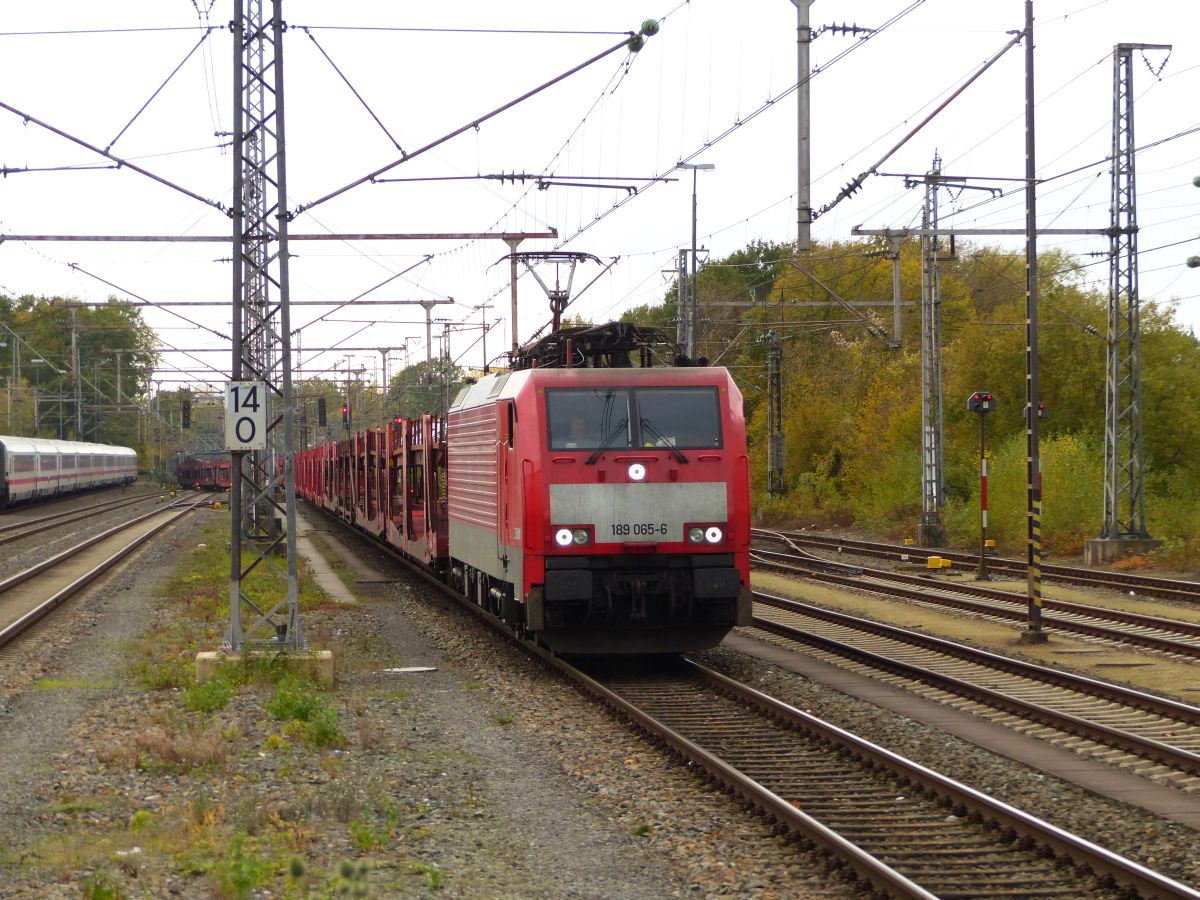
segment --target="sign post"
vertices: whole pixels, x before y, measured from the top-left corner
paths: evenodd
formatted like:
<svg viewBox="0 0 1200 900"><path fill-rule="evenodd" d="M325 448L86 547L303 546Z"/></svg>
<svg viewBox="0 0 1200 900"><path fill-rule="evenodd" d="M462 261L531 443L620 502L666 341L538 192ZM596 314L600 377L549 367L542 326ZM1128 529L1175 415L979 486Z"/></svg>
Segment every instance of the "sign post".
<svg viewBox="0 0 1200 900"><path fill-rule="evenodd" d="M225 448L232 452L265 450L267 446L267 424L268 420L267 399L269 395L266 383L257 381L241 382L230 381L226 385L225 420Z"/></svg>

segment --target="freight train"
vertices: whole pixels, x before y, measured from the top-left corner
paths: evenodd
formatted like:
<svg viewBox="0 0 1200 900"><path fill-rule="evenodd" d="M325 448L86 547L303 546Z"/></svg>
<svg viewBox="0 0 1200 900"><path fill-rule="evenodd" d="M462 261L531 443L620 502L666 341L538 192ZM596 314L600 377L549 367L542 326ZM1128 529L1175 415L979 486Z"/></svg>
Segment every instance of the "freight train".
<svg viewBox="0 0 1200 900"><path fill-rule="evenodd" d="M200 490L229 490L232 483L232 464L230 454L226 452L195 452L191 453L180 453L175 460L175 478L182 487Z"/></svg>
<svg viewBox="0 0 1200 900"><path fill-rule="evenodd" d="M0 469L3 473L3 483L0 487L0 507L38 500L98 487L127 484L137 479L137 453L129 447L80 442L13 436L0 436Z"/></svg>
<svg viewBox="0 0 1200 900"><path fill-rule="evenodd" d="M432 416L403 420L299 453L295 462L298 494L400 551L483 608L554 651L565 654L670 653L714 647L733 626L750 624L749 559L750 540L749 473L741 393L726 369L678 360L675 366L651 367L645 329L615 325L559 331L514 360L514 370L487 375L464 387L443 421ZM632 351L640 351L642 365L632 365Z"/></svg>

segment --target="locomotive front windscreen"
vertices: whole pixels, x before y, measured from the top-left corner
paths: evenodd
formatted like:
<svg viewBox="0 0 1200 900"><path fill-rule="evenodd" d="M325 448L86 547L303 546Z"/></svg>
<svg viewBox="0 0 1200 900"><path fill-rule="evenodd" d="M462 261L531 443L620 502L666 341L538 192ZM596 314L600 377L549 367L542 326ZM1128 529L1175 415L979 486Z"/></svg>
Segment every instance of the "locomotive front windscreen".
<svg viewBox="0 0 1200 900"><path fill-rule="evenodd" d="M555 389L547 391L547 418L551 450L594 449L603 443L606 448L627 448L632 446L630 406L630 391L626 389L597 388L593 389Z"/></svg>
<svg viewBox="0 0 1200 900"><path fill-rule="evenodd" d="M717 389L708 387L682 388L644 388L636 391L640 447L717 448L721 447L721 433Z"/></svg>
<svg viewBox="0 0 1200 900"><path fill-rule="evenodd" d="M712 387L656 387L646 388L549 389L546 394L550 450L594 449L603 446L606 450L635 447L716 448L722 447L722 439L717 389Z"/></svg>

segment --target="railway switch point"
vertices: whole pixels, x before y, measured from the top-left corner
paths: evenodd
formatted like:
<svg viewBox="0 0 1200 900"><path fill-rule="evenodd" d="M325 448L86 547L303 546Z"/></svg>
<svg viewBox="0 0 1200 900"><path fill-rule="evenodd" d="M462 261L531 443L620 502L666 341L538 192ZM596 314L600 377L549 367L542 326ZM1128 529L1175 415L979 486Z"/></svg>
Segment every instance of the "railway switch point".
<svg viewBox="0 0 1200 900"><path fill-rule="evenodd" d="M274 651L264 650L245 653L232 653L217 651L201 651L195 656L197 680L202 683L210 679L224 662L238 664L245 655L251 658L269 658L282 660L289 670L295 673L307 676L324 686L332 686L334 679L334 665L332 651L326 650L315 650L281 653Z"/></svg>

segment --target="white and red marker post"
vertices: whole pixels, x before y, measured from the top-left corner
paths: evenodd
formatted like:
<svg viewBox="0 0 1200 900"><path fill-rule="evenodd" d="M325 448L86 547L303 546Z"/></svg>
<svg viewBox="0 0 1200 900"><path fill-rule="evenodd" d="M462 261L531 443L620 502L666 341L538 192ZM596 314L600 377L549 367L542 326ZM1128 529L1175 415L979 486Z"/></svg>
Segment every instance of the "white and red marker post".
<svg viewBox="0 0 1200 900"><path fill-rule="evenodd" d="M979 415L980 455L980 542L979 565L977 572L977 580L983 581L990 580L987 568L987 537L987 511L988 507L987 488L987 465L985 435L985 415L994 410L996 403L994 395L986 391L976 391L968 399L968 410Z"/></svg>

